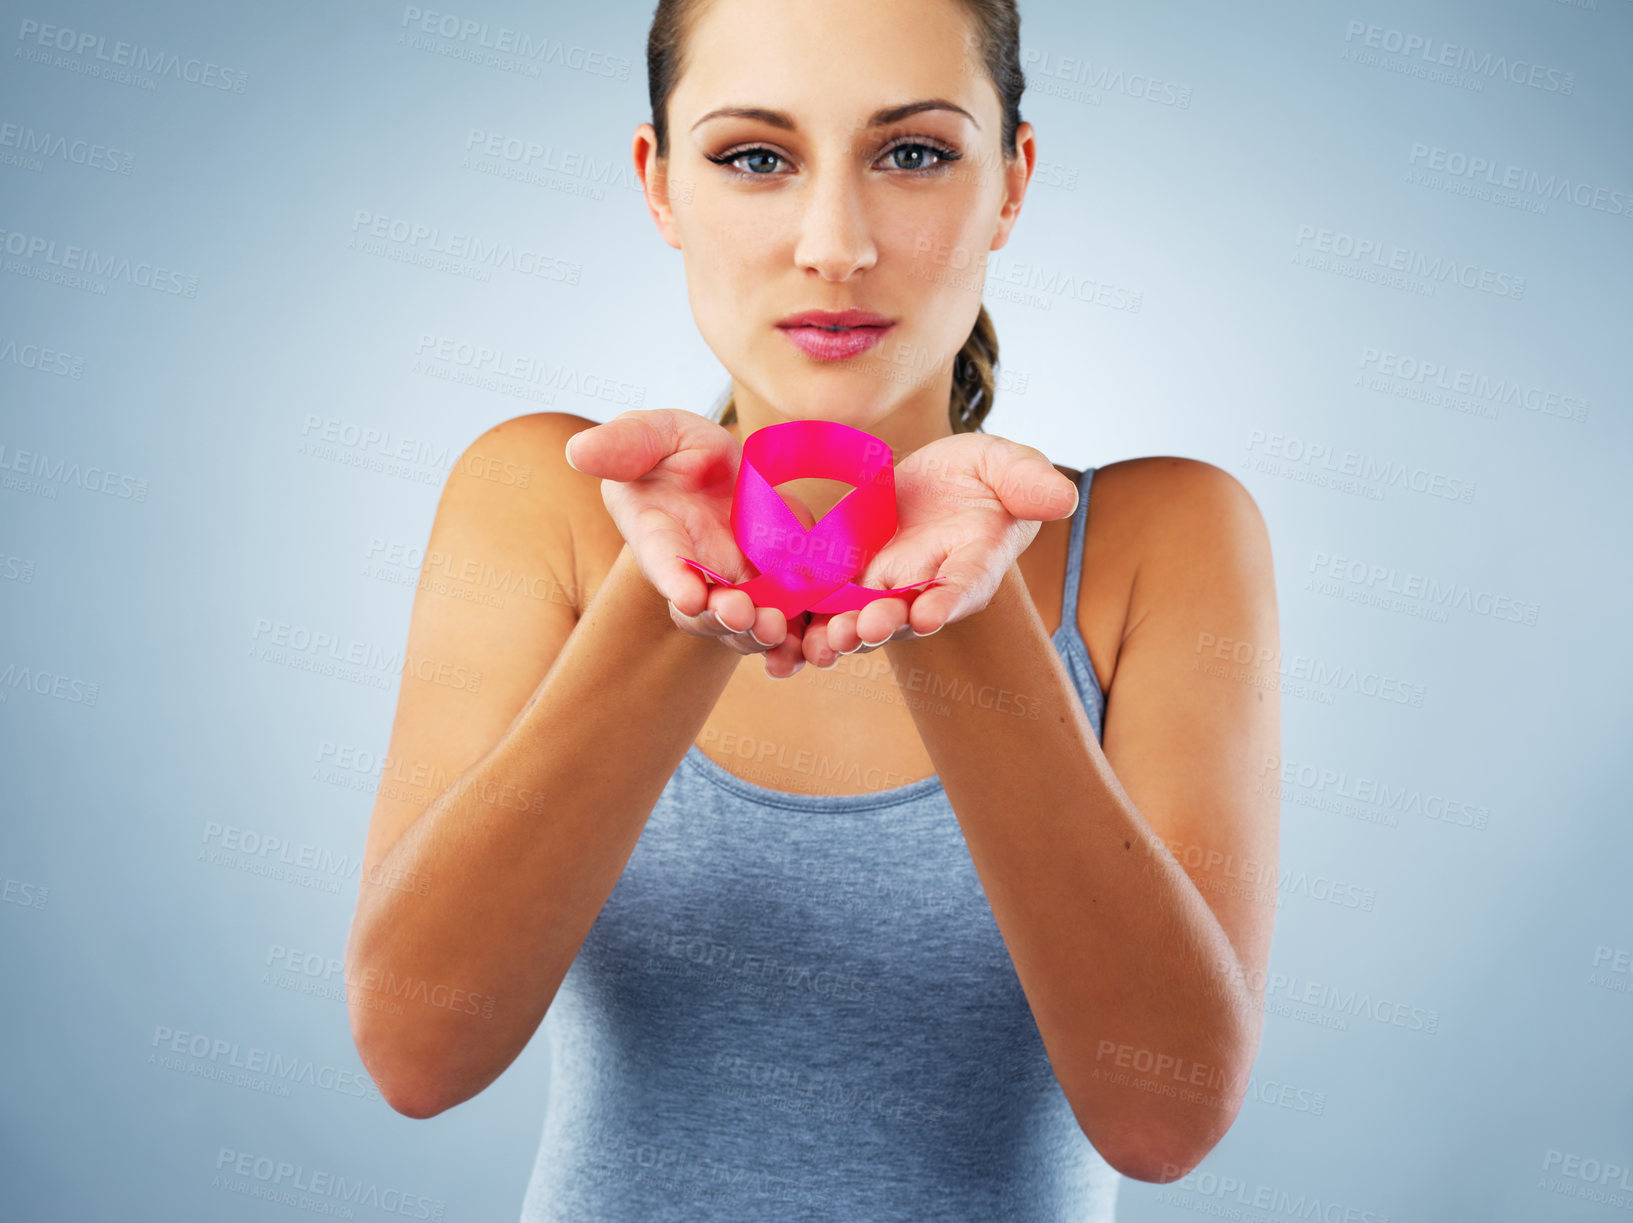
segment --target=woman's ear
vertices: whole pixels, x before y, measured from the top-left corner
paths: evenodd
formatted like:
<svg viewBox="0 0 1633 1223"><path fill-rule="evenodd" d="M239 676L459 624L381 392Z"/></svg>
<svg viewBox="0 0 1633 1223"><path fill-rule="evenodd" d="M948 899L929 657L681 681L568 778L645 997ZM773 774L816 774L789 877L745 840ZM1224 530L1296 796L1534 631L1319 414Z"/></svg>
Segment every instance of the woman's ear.
<svg viewBox="0 0 1633 1223"><path fill-rule="evenodd" d="M1036 163L1036 146L1033 127L1029 122L1023 121L1018 124L1016 132L1016 158L1004 163L1004 181L1005 197L999 213L990 250L998 250L1004 246L1016 221Z"/></svg>
<svg viewBox="0 0 1633 1223"><path fill-rule="evenodd" d="M642 123L636 128L632 148L632 155L637 176L641 184L648 209L662 237L673 248L679 250L681 246L672 211L672 194L675 185L669 180L667 160L657 157L656 131L651 123Z"/></svg>

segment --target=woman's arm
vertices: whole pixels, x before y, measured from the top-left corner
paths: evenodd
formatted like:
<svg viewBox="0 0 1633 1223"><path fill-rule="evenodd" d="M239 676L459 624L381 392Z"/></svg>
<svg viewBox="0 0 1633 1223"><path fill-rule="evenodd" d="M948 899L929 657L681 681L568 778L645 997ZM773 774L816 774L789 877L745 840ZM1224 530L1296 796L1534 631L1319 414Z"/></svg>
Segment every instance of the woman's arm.
<svg viewBox="0 0 1633 1223"><path fill-rule="evenodd" d="M564 444L585 422L547 412L505 423L475 442L452 473L436 515L423 572L444 586L422 585L416 595L396 719L368 838L345 966L353 1035L364 1063L392 1107L412 1117L429 1117L480 1092L510 1064L530 1039L630 856L656 800L742 658L721 641L679 631L665 599L640 572L627 543L575 625L571 525L573 506L593 502L599 482L566 466ZM459 595L482 591L486 574L505 574L502 608Z"/></svg>
<svg viewBox="0 0 1633 1223"><path fill-rule="evenodd" d="M985 609L927 637L886 644L898 683L913 693L1007 690L1022 700L997 703L952 699L950 715L910 700L918 730L948 793L1058 1079L1085 1134L1114 1168L1138 1180L1171 1181L1194 1167L1234 1121L1258 1047L1263 983L1275 910L1279 802L1258 784L1263 761L1280 753L1275 592L1268 535L1250 495L1228 472L1194 461L1159 457L1097 472L1092 495L1104 530L1133 533L1138 565L1108 697L1102 748L1014 565ZM1012 716L1041 698L1039 719ZM1211 645L1231 642L1223 665Z"/></svg>

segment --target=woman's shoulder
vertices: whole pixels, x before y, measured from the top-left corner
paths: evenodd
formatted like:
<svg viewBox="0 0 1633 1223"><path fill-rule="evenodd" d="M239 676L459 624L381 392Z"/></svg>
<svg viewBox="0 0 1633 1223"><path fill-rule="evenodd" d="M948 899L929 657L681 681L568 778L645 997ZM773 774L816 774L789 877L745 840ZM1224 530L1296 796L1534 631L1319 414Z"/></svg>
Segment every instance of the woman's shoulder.
<svg viewBox="0 0 1633 1223"><path fill-rule="evenodd" d="M1128 458L1093 467L1085 534L1104 548L1116 547L1120 552L1171 543L1180 537L1194 537L1194 527L1222 513L1233 519L1261 519L1252 495L1230 472L1204 460L1166 455ZM1055 469L1081 487L1083 476L1088 470L1055 463Z"/></svg>
<svg viewBox="0 0 1633 1223"><path fill-rule="evenodd" d="M533 412L491 425L466 446L450 474L450 481L459 476L504 486L517 494L509 499L512 504L529 503L532 510L545 503L559 511L576 513L589 497L599 507L599 480L573 469L566 461L566 443L575 434L599 423L568 412ZM503 510L506 498L493 499L492 507ZM512 518L519 527L522 519Z"/></svg>
<svg viewBox="0 0 1633 1223"><path fill-rule="evenodd" d="M1230 525L1255 522L1262 526L1262 515L1247 488L1229 471L1205 460L1171 455L1156 455L1118 460L1095 469L1091 491L1092 516L1115 517L1119 529L1113 533L1132 546L1171 545L1183 539L1195 539L1210 521Z"/></svg>
<svg viewBox="0 0 1633 1223"><path fill-rule="evenodd" d="M1176 596L1168 581L1172 576L1214 572L1232 556L1267 548L1265 528L1258 507L1244 486L1225 469L1202 460L1166 455L1127 458L1094 467L1087 512L1077 613L1079 632L1087 645L1103 690L1109 690L1124 639L1154 599L1160 602ZM1082 474L1057 463L1057 470L1073 478ZM1139 577L1139 598L1135 594L1135 577Z"/></svg>
<svg viewBox="0 0 1633 1223"><path fill-rule="evenodd" d="M489 426L467 447L467 453L478 451L486 453L503 449L517 455L527 452L537 454L541 448L554 446L558 452L556 456L565 468L565 446L567 439L577 432L594 426L598 422L570 413L555 411L539 411L513 417Z"/></svg>
<svg viewBox="0 0 1633 1223"><path fill-rule="evenodd" d="M570 413L543 410L511 418L488 427L467 446L449 474L442 501L449 503L456 486L464 528L506 553L547 568L571 585L574 615L580 613L623 543L600 498L600 480L572 468L565 460L568 438L600 422Z"/></svg>

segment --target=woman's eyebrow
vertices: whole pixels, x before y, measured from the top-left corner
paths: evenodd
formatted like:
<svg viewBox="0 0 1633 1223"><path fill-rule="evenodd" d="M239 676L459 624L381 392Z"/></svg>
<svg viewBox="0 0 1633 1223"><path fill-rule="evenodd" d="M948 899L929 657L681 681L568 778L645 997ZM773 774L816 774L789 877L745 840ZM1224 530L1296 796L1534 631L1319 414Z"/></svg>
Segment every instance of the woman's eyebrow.
<svg viewBox="0 0 1633 1223"><path fill-rule="evenodd" d="M979 124L967 110L945 99L927 99L879 110L870 117L867 127L884 126L921 112L932 110L947 110L963 115L979 129ZM728 106L710 111L693 124L693 129L712 119L723 117L733 117L755 119L785 130L796 130L796 125L790 116L782 112L760 107Z"/></svg>

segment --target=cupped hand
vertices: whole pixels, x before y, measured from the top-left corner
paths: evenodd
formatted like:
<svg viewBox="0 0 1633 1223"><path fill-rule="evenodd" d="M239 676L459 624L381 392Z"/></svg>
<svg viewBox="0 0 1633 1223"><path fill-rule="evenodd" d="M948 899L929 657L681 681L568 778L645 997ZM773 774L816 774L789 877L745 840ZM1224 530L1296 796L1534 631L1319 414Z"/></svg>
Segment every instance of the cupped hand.
<svg viewBox="0 0 1633 1223"><path fill-rule="evenodd" d="M802 643L805 658L819 668L832 665L839 654L867 652L893 641L927 636L986 607L1008 570L1035 537L1043 522L1069 517L1076 507L1077 489L1040 450L990 434L963 433L936 440L909 455L894 469L898 530L854 581L881 590L939 577L941 581L909 597L880 598L855 611L812 615Z"/></svg>
<svg viewBox="0 0 1633 1223"><path fill-rule="evenodd" d="M580 472L601 478L601 498L643 575L668 602L675 626L693 635L717 637L740 654L764 653L768 675L784 679L803 667L802 639L809 616L803 614L790 622L778 608L757 608L743 591L712 585L678 557L688 557L737 582L753 576L752 567L737 546L731 524L731 509L742 446L728 430L696 413L672 409L631 410L571 436L566 448L567 462ZM808 508L790 502L808 529L813 521Z"/></svg>

